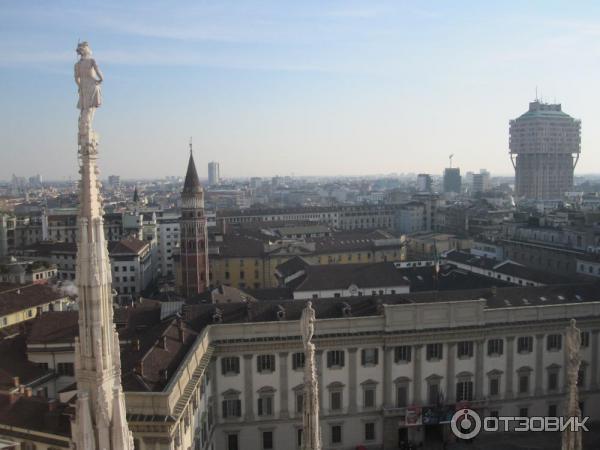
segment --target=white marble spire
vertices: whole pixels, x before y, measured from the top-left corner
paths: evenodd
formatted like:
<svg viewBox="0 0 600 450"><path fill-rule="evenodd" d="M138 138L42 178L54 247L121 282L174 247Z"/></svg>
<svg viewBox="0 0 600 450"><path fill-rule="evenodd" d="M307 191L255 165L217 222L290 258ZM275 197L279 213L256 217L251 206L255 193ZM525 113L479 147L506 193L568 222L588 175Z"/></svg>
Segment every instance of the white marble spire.
<svg viewBox="0 0 600 450"><path fill-rule="evenodd" d="M78 450L133 450L133 440L126 421L124 396L121 386L120 351L118 335L114 327L110 266L106 241L104 235L102 202L98 177L97 156L98 139L91 126L96 109L101 103L100 84L103 80L101 72L91 56L91 51L87 43L83 42L76 47L81 59L75 64L75 78L79 91L78 107L80 111L78 141L81 179L80 184L80 208L78 218L78 231L76 273L76 282L78 290L79 320L79 336L75 344L75 371L78 395L75 420L72 426L72 436Z"/></svg>
<svg viewBox="0 0 600 450"><path fill-rule="evenodd" d="M322 446L319 418L319 409L318 384L315 361L315 346L311 341L314 334L315 312L309 300L305 309L303 310L300 322L305 354L304 382L303 399L303 417L302 450L321 450Z"/></svg>
<svg viewBox="0 0 600 450"><path fill-rule="evenodd" d="M578 384L578 378L581 361L580 351L581 345L581 332L576 326L576 319L571 319L570 326L566 328L565 337L565 349L567 360L567 369L566 367L567 383L566 418L581 418L581 411L579 405ZM566 427L562 435L562 450L582 450L582 432Z"/></svg>

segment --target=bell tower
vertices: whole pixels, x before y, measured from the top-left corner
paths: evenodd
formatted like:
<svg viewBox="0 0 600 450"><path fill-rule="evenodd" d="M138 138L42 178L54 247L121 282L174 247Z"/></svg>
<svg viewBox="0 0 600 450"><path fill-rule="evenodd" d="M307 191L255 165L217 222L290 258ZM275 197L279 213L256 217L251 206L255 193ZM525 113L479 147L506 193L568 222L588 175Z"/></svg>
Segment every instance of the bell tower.
<svg viewBox="0 0 600 450"><path fill-rule="evenodd" d="M204 212L204 192L199 180L193 156L192 144L190 140L190 153L187 171L181 198L180 239L180 255L177 281L179 293L187 298L205 292L209 285L208 245L207 222Z"/></svg>

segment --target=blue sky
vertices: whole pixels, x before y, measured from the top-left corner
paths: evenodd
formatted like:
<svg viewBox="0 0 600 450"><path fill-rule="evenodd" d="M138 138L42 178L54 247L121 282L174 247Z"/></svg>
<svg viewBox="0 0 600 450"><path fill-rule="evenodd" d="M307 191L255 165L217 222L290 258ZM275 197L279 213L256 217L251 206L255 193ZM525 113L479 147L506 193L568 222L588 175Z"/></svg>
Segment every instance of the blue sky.
<svg viewBox="0 0 600 450"><path fill-rule="evenodd" d="M451 152L463 171L486 168L499 175L513 171L508 158L508 121L525 111L537 88L544 100L561 102L566 112L582 120L582 153L578 173L599 172L600 119L600 3L537 1L520 2L342 1L97 1L0 1L0 178L41 173L47 180L76 176L76 89L72 76L77 40L88 40L105 77L103 89L104 104L96 115L95 126L101 137L101 173L136 178L184 174L188 139L192 135L200 174L205 174L207 161L220 160L224 177L426 172L441 173Z"/></svg>

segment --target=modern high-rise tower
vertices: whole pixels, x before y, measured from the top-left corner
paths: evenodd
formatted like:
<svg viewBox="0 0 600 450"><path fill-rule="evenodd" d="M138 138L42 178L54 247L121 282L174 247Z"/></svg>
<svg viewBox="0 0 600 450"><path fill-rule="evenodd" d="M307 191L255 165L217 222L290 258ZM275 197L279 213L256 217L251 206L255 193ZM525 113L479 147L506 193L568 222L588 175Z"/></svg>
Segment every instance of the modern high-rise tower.
<svg viewBox="0 0 600 450"><path fill-rule="evenodd" d="M192 153L192 148L190 143L190 155L181 200L180 239L180 251L177 278L178 289L180 294L187 297L192 297L205 291L209 284L207 221L204 212L204 193L200 183Z"/></svg>
<svg viewBox="0 0 600 450"><path fill-rule="evenodd" d="M220 167L218 162L213 161L208 163L208 182L210 186L214 186L220 184Z"/></svg>
<svg viewBox="0 0 600 450"><path fill-rule="evenodd" d="M573 185L573 172L579 157L581 140L580 132L581 122L563 112L560 104L552 104L542 103L537 99L529 104L529 111L525 113L516 119L510 121L510 132L509 145L511 160L515 169L515 188L517 197L539 200L552 200L561 199L566 191L570 190Z"/></svg>

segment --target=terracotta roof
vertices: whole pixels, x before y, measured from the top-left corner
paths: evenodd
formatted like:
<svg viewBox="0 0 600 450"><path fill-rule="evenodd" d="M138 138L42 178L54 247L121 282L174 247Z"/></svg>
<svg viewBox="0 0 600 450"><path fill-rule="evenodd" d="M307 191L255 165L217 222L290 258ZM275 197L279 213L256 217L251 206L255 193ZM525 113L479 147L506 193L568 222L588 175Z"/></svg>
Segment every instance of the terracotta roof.
<svg viewBox="0 0 600 450"><path fill-rule="evenodd" d="M110 255L119 255L124 254L128 255L133 254L139 254L145 249L149 246L148 242L133 238L127 238L120 241L112 241L108 243L108 247Z"/></svg>
<svg viewBox="0 0 600 450"><path fill-rule="evenodd" d="M30 397L20 396L16 398L5 395L0 395L0 423L4 425L47 433L59 436L70 436L70 417L65 413L66 405L54 402L55 408L51 408L48 401L44 398L38 397ZM46 443L63 447L64 441L47 438ZM8 430L4 434L11 434Z"/></svg>
<svg viewBox="0 0 600 450"><path fill-rule="evenodd" d="M61 299L68 297L63 293L49 285L37 284L23 286L17 286L13 285L8 288L5 284L0 290L0 316L8 315L12 313L39 306Z"/></svg>
<svg viewBox="0 0 600 450"><path fill-rule="evenodd" d="M402 273L396 268L393 262L383 262L381 263L349 264L309 265L305 266L306 274L306 279L294 290L299 291L328 290L331 289L344 289L353 284L361 288L372 288L410 285L403 277Z"/></svg>
<svg viewBox="0 0 600 450"><path fill-rule="evenodd" d="M25 339L22 334L13 338L7 339L0 341L0 355L3 355L0 359L0 391L9 391L16 387L14 378L18 376L20 385L26 385L50 373L47 369L43 369L37 364L29 361L27 357Z"/></svg>

